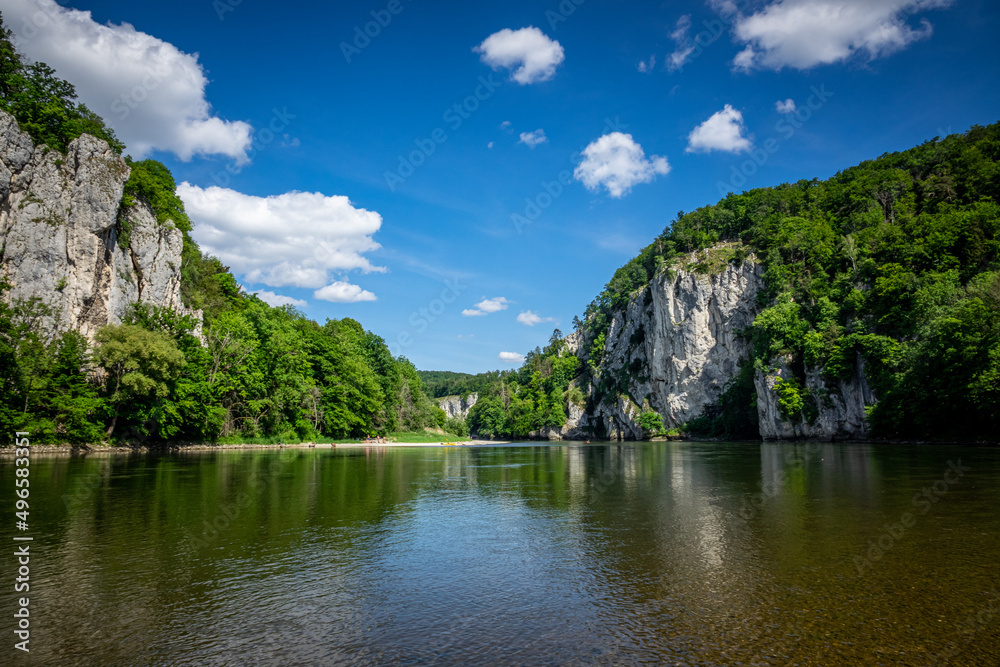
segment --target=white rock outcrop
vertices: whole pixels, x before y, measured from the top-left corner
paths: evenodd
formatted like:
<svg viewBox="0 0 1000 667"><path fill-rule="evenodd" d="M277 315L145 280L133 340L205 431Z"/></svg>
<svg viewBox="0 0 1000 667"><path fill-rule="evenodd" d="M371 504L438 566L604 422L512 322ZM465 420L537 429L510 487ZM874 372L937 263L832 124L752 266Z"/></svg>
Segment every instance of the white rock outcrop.
<svg viewBox="0 0 1000 667"><path fill-rule="evenodd" d="M170 223L159 223L144 202L122 210L121 199L130 168L105 142L85 134L70 143L66 156L45 146L35 146L10 115L0 111L0 275L12 285L5 298L9 301L37 299L52 312L41 321L47 334L74 328L90 338L103 325L119 323L132 302L149 303L200 317L200 312L185 310L180 299L182 233ZM128 245L119 244L118 231L131 226Z"/></svg>
<svg viewBox="0 0 1000 667"><path fill-rule="evenodd" d="M466 419L470 409L476 404L478 397L478 393L470 393L463 399L461 396L455 395L444 397L437 399L438 405L447 414L448 418L456 418Z"/></svg>
<svg viewBox="0 0 1000 667"><path fill-rule="evenodd" d="M778 393L775 388L779 381L793 379L785 359L775 360L767 371L757 370L754 379L757 396L757 404L760 434L764 440L794 439L801 438L828 441L847 439L862 439L867 436L866 407L874 404L876 399L864 375L864 360L859 354L852 377L845 381L825 382L821 369L807 369L804 387L811 395L818 413L810 422L804 412L795 419L789 421L782 415Z"/></svg>
<svg viewBox="0 0 1000 667"><path fill-rule="evenodd" d="M751 358L750 342L743 332L748 331L760 310L758 295L763 286L763 270L752 256L738 265L730 264L719 273L701 274L678 270L661 273L647 287L633 295L626 307L614 314L607 333L599 375L588 389L588 411L572 414L563 429L548 429L533 435L545 439L582 439L593 437L621 440L642 439L645 435L638 425L639 416L647 409L660 413L665 429L680 427L716 405L727 383L737 375L740 363ZM766 370L755 373L759 433L766 440L807 438L821 440L862 439L867 436L866 409L877 400L865 379L863 358L859 356L853 374L848 380L826 381L821 369L806 369L801 387L814 407L788 421L782 414L775 386L782 380L793 379L786 359L772 360ZM592 340L581 340L579 331L566 341L585 363Z"/></svg>
<svg viewBox="0 0 1000 667"><path fill-rule="evenodd" d="M679 426L698 416L710 405L715 405L727 382L737 373L740 361L749 355L749 343L739 334L751 325L758 311L757 292L763 287L761 266L749 258L716 274L702 274L679 270L660 273L645 289L633 296L626 308L614 316L607 335L600 380L605 387L616 385L612 396L596 405L584 421L600 433L612 439L639 439L644 434L635 422L645 406L661 414L666 429Z"/></svg>

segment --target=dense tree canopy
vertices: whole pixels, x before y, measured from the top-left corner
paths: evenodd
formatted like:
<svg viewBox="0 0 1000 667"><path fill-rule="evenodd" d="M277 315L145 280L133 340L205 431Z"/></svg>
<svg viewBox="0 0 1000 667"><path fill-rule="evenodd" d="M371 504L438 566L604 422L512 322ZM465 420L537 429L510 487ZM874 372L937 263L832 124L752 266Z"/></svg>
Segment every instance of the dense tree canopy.
<svg viewBox="0 0 1000 667"><path fill-rule="evenodd" d="M433 377L436 394L480 392L480 401L469 416L470 427L484 435L523 436L547 424L558 424L574 395L582 402L581 386L592 386L591 401L611 400L627 390L628 369L605 369L602 357L612 313L626 306L656 275L682 264L693 271L712 272L745 260L752 253L765 269L766 288L761 312L748 332L752 353L725 389L719 402L683 429L691 433L727 437L757 437L754 372L782 359L796 376L779 384L779 402L787 418L814 418L824 397L811 395L804 387L806 369L819 369L830 386L856 372L860 362L879 400L868 416L873 435L886 438L995 439L1000 417L1000 123L869 160L823 181L811 180L731 194L714 205L679 213L659 237L616 272L576 326L582 337L587 364L576 367L567 381L551 379L561 354L553 346L530 354L521 370L460 377ZM655 431L656 413L646 413L643 425Z"/></svg>
<svg viewBox="0 0 1000 667"><path fill-rule="evenodd" d="M82 104L76 104L76 89L69 83L55 76L55 71L46 64L27 62L16 50L11 40L12 34L3 24L0 15L0 109L12 114L17 120L22 130L28 133L36 145L42 144L64 153L72 140L84 133L106 140L113 150L120 154L124 147L102 118Z"/></svg>
<svg viewBox="0 0 1000 667"><path fill-rule="evenodd" d="M384 341L351 319L329 320L321 327L290 307L274 308L243 292L231 272L217 258L204 255L190 235L191 226L170 171L158 161L125 159L131 169L116 228L118 243L127 248L130 238L128 207L141 203L149 206L160 224L170 224L182 232L181 294L184 305L203 311L203 322L165 309L136 304L122 323L101 329L91 344L77 332L62 332L54 337L40 328L46 309L38 300L10 303L6 298L7 284L0 282L0 427L6 432L30 430L33 442L95 443L103 440L129 442L265 438L288 440L361 437L443 426L446 415L430 401L411 362L393 357ZM75 101L75 89L42 63L26 63L13 47L8 30L0 29L0 109L11 112L35 142L62 151L83 132L105 139L118 152L124 149L100 118Z"/></svg>
<svg viewBox="0 0 1000 667"><path fill-rule="evenodd" d="M820 370L829 383L857 372L860 363L879 400L868 415L873 434L888 438L995 439L1000 417L1000 123L863 162L825 181L811 180L743 192L676 218L647 248L617 271L577 325L584 354L572 353L557 331L546 348L529 353L520 370L476 375L425 373L432 395L479 393L467 425L482 436L521 436L564 424L570 411L626 391L623 368L612 374L601 363L610 319L659 273L671 270L686 254L731 242L693 267L707 272L754 255L766 270L761 313L747 333L753 350L716 405L686 428L709 435L740 436L756 434L753 371L783 359L796 376L780 383L780 404L787 417L813 417L822 398L803 389L806 370ZM131 168L123 204L148 203L161 223L174 225L184 234L181 289L184 305L204 311L203 322L154 308L136 306L124 323L101 330L92 345L75 331L48 336L39 327L46 308L36 301L11 303L0 297L0 429L32 431L34 441L160 440L271 437L279 438L354 437L445 425L445 415L428 397L419 373L405 358L393 358L384 341L351 319L314 323L290 307L273 308L243 291L226 266L199 250L170 172L160 162L127 160ZM63 152L83 132L105 139L118 153L124 148L101 119L76 101L75 89L42 63L28 63L16 52L6 28L0 30L0 108L14 115L35 142ZM659 429L658 415L646 412L641 426L650 433ZM128 217L121 216L118 242L128 245ZM596 389L586 399L583 386Z"/></svg>
<svg viewBox="0 0 1000 667"><path fill-rule="evenodd" d="M869 416L874 435L891 438L995 438L1000 410L1000 235L1000 123L933 140L901 153L887 154L844 171L825 181L813 180L732 194L714 205L679 215L654 242L618 271L588 310L585 325L597 370L610 313L682 255L728 241L740 243L727 259L740 262L751 250L766 268L767 306L752 326L753 363L766 365L779 356L788 360L801 381L807 368L822 369L830 382L853 372L859 355L879 400ZM715 435L740 435L753 430L753 412L739 409L753 401L752 375L741 372L722 399L726 405L692 426ZM822 397L797 394L794 381L786 389L788 405L809 415Z"/></svg>

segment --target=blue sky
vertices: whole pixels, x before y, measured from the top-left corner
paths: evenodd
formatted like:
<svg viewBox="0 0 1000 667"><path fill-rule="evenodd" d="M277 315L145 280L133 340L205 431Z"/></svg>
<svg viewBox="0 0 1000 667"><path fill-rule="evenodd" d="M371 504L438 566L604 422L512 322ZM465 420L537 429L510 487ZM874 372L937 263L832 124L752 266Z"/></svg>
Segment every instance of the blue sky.
<svg viewBox="0 0 1000 667"><path fill-rule="evenodd" d="M0 7L23 53L53 65L118 132L133 154L161 159L173 171L196 227L195 238L228 261L246 289L293 300L312 319L353 317L423 369L473 372L516 366L518 355L545 343L556 325L566 332L614 272L668 225L677 213L717 201L721 192L829 175L884 152L904 149L936 136L999 120L1000 6L987 0L786 0L639 3L603 0L487 3L416 0L279 4L234 0L162 3L30 0L0 0Z"/></svg>

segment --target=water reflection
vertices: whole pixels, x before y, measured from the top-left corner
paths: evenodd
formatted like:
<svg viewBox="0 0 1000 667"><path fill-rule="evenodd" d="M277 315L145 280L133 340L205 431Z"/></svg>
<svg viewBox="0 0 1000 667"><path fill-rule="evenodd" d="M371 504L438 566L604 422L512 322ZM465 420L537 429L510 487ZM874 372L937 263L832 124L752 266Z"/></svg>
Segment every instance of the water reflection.
<svg viewBox="0 0 1000 667"><path fill-rule="evenodd" d="M990 664L1000 650L1000 631L990 615L998 584L1000 461L997 450L966 448L888 448L844 444L655 443L462 448L294 450L43 459L32 462L34 532L31 660L40 664L196 663L200 664L384 662L532 664L652 662L692 664L927 664L944 651L955 651L948 664ZM861 573L853 560L913 505L913 495L942 477L950 460L961 458L971 470ZM991 617L964 634L955 628L973 614ZM3 489L13 488L13 466L2 461ZM14 597L5 590L0 603L11 609Z"/></svg>

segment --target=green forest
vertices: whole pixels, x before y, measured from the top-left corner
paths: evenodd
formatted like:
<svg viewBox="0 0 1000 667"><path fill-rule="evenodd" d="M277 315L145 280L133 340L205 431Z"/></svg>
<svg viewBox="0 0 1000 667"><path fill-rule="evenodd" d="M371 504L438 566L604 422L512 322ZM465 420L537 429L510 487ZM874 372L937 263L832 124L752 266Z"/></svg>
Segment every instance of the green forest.
<svg viewBox="0 0 1000 667"><path fill-rule="evenodd" d="M803 388L806 369L821 369L828 384L853 375L860 353L866 377L879 400L867 414L873 437L891 439L996 440L1000 408L1000 123L943 138L937 137L911 150L879 156L822 181L816 179L730 194L714 205L680 213L636 258L621 267L575 325L583 341L587 363L572 364L556 344L530 354L520 371L455 378L441 385L446 393L479 392L480 399L467 418L472 431L521 438L546 426L561 426L572 403L583 404L582 387L594 387L587 399L592 405L627 391L621 374L601 367L605 338L613 311L623 308L661 272L674 270L690 252L712 249L692 270L708 273L753 255L765 268L766 287L754 325L742 334L752 343L752 353L716 404L680 430L701 437L758 438L754 370L785 359L797 378L779 384L780 403L787 419L814 418L822 398ZM649 435L663 429L655 413L646 411L640 422Z"/></svg>
<svg viewBox="0 0 1000 667"><path fill-rule="evenodd" d="M466 421L446 424L452 433L514 438L565 424L569 413L626 392L621 373L602 368L602 355L611 315L638 295L659 272L672 271L690 252L711 249L713 259L694 268L707 273L752 256L764 266L766 287L754 325L744 332L753 350L716 405L681 430L705 437L757 437L753 372L783 358L797 377L780 385L785 417L813 419L822 396L811 395L803 383L807 369L821 369L829 383L854 374L858 357L879 400L867 415L873 436L888 439L995 439L1000 407L1000 123L941 138L849 168L824 181L816 179L730 194L718 203L677 215L639 255L620 268L574 326L584 354L574 354L558 329L545 347L529 352L521 369L472 375L437 371L418 372L406 358L392 356L384 340L350 319L314 323L291 307L274 308L243 292L227 267L199 250L170 172L159 161L126 159L131 169L122 204L148 203L161 223L175 225L184 235L181 288L184 305L204 311L204 322L155 308L135 306L122 324L101 329L93 344L74 331L48 341L39 327L42 304L0 301L0 428L31 431L35 442L233 441L350 438L445 427L445 416L431 397L480 394ZM120 154L125 148L98 116L76 101L75 90L44 64L24 62L5 31L0 37L0 108L12 114L36 142L64 152L72 139L85 132L105 139ZM650 436L663 430L658 414L646 412L640 421ZM118 230L119 243L128 244L129 230L123 215ZM201 323L205 344L193 334Z"/></svg>
<svg viewBox="0 0 1000 667"><path fill-rule="evenodd" d="M216 258L204 255L190 235L191 226L169 170L158 161L125 159L132 169L121 206L147 202L161 223L174 225L184 234L181 289L184 305L204 311L204 345L193 333L199 323L168 310L136 305L122 324L99 330L92 346L79 332L67 331L48 341L39 324L47 308L37 301L9 303L0 298L0 427L4 432L31 431L33 443L70 443L186 441L296 441L355 438L442 427L446 416L428 397L414 366L403 357L394 358L383 340L351 319L329 320L321 326L290 307L275 308L241 291L235 278ZM35 142L63 152L74 138L85 132L107 140L119 155L125 148L98 116L76 102L75 89L42 63L25 64L12 45L9 30L0 35L0 108L13 115ZM118 242L127 247L129 235L125 216L119 216ZM0 281L0 297L9 287Z"/></svg>

